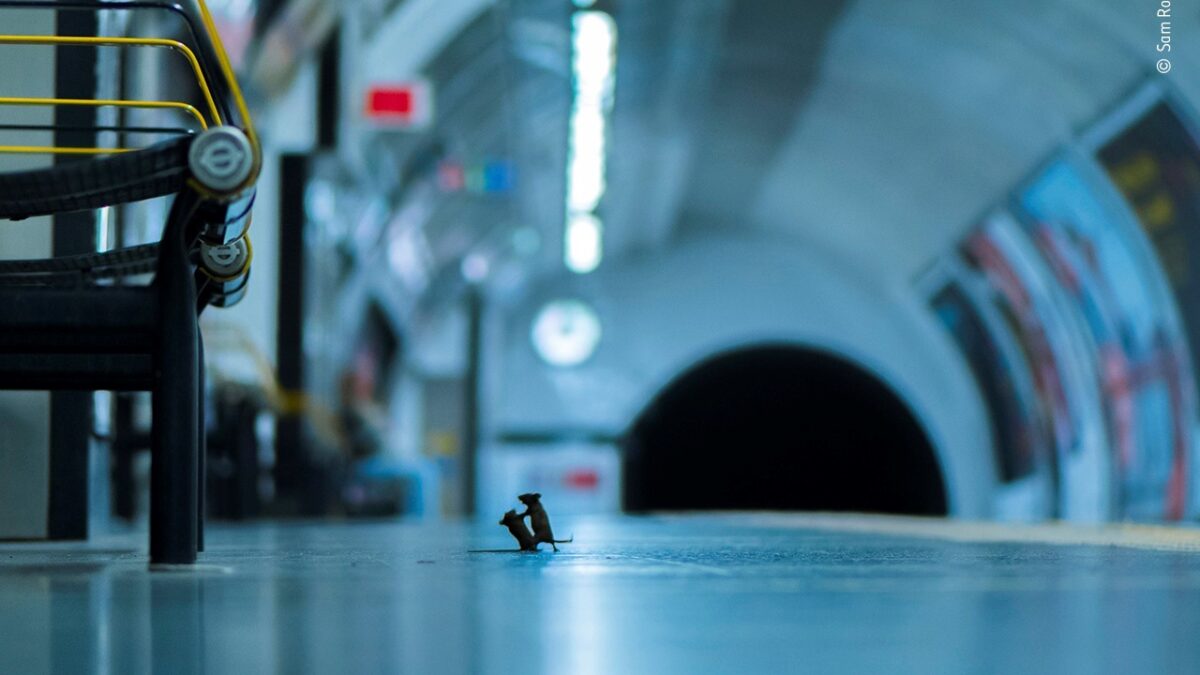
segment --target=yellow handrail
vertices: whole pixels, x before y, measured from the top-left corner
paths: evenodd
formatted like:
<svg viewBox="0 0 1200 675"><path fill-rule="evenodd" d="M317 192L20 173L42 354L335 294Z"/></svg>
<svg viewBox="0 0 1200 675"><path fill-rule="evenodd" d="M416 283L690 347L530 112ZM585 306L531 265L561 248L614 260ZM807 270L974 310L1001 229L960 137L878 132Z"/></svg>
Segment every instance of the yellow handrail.
<svg viewBox="0 0 1200 675"><path fill-rule="evenodd" d="M256 131L245 99L238 83L221 38L205 0L197 0L197 4L200 10L202 22L212 42L219 64L244 125L244 130L253 147L254 161L254 168L246 182L251 183L256 179L261 167L261 149Z"/></svg>
<svg viewBox="0 0 1200 675"><path fill-rule="evenodd" d="M208 125L201 113L192 105L184 102L174 101L133 100L117 99L77 99L25 97L0 97L0 106L8 105L19 106L43 106L64 105L102 107L119 107L153 109L174 109L182 111L195 119L200 126L201 130L206 130Z"/></svg>
<svg viewBox="0 0 1200 675"><path fill-rule="evenodd" d="M238 325L212 320L203 320L201 324L206 346L210 348L210 358L205 359L207 367L220 377L216 356L224 350L240 352L250 359L256 371L258 381L269 408L280 416L304 416L310 420L316 433L329 445L341 446L345 444L337 414L328 406L304 390L287 390L277 379L274 368L269 359L251 338Z"/></svg>
<svg viewBox="0 0 1200 675"><path fill-rule="evenodd" d="M85 46L147 46L168 48L182 54L189 63L214 121L218 126L223 123L209 87L194 53L188 46L176 40L152 38L48 36L10 35L0 35L0 45L8 44L15 45L62 45Z"/></svg>
<svg viewBox="0 0 1200 675"><path fill-rule="evenodd" d="M100 37L6 35L0 35L0 44L24 45L125 46L146 46L167 48L182 54L189 64L215 125L225 124L217 107L208 81L193 50L180 41L159 38ZM249 109L230 62L227 52L205 0L196 0L204 28L210 40L223 76L253 150L253 169L246 182L251 185L260 173L262 159L260 142ZM208 129L208 124L201 113L193 106L179 102L123 100L94 100L47 98L43 99L0 97L0 105L84 105L153 108L174 108L186 111L198 120L202 129ZM39 149L32 146L0 146L0 153L101 154L130 151L128 148L72 148L52 146Z"/></svg>
<svg viewBox="0 0 1200 675"><path fill-rule="evenodd" d="M84 147L42 146L0 146L0 153L9 154L40 154L63 155L97 155L118 154L133 151L129 148L106 148Z"/></svg>
<svg viewBox="0 0 1200 675"><path fill-rule="evenodd" d="M153 109L172 109L179 110L193 117L203 130L209 128L202 114L193 106L184 102L106 99L76 99L17 97L0 97L0 106L48 106L61 105L99 107L119 107ZM9 154L66 154L97 155L124 152L132 150L128 148L77 148L54 146L37 147L33 146L8 146L0 145L0 153Z"/></svg>

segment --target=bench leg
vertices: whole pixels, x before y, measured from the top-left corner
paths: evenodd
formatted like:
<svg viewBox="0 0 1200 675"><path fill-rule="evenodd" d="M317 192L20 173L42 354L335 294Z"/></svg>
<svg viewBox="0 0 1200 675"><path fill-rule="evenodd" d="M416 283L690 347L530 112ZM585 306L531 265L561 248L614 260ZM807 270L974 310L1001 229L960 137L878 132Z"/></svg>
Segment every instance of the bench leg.
<svg viewBox="0 0 1200 675"><path fill-rule="evenodd" d="M187 259L182 235L169 225L162 240L155 282L159 312L159 341L156 347L156 373L153 403L150 514L150 564L189 564L195 562L197 553L198 509L199 393L199 336L196 309L196 287L192 269Z"/></svg>
<svg viewBox="0 0 1200 675"><path fill-rule="evenodd" d="M203 552L205 548L206 486L207 439L206 434L206 390L205 355L202 337L198 334L196 342L198 355L197 369L198 421L197 466L197 551Z"/></svg>

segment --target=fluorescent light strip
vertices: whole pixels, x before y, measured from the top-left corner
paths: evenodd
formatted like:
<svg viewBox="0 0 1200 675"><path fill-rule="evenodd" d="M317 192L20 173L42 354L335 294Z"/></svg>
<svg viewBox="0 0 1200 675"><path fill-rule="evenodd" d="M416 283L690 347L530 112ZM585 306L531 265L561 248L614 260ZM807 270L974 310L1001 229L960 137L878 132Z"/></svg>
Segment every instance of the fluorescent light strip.
<svg viewBox="0 0 1200 675"><path fill-rule="evenodd" d="M595 213L606 190L605 176L607 152L608 114L611 109L615 84L616 50L616 26L611 15L600 11L580 11L573 14L572 55L574 90L568 143L566 225L564 240L564 263L575 273L588 273L597 268L603 256L603 222Z"/></svg>

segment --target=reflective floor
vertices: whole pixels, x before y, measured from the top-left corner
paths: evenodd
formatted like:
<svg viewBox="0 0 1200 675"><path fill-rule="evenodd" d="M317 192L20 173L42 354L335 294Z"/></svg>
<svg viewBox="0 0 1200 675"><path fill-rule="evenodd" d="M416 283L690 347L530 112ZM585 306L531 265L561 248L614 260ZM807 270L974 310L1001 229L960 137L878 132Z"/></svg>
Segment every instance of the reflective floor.
<svg viewBox="0 0 1200 675"><path fill-rule="evenodd" d="M0 545L0 673L225 673L366 672L451 673L1025 673L1200 673L1200 535L1190 532L1001 527L886 519L819 516L738 515L555 520L560 536L573 532L576 540L557 554L486 552L511 545L503 528L491 523L437 527L404 524L262 525L213 527L203 565L189 572L147 572L141 535L103 539L88 544Z"/></svg>

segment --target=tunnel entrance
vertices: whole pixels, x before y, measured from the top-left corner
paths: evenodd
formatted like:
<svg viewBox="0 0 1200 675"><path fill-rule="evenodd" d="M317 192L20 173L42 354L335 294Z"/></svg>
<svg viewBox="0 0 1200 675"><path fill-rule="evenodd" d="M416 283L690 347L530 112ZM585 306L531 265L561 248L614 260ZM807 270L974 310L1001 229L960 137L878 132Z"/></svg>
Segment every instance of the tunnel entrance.
<svg viewBox="0 0 1200 675"><path fill-rule="evenodd" d="M852 363L824 352L787 346L764 346L726 353L699 364L668 385L634 423L626 437L623 458L623 506L627 511L672 510L736 510L740 509L849 511L944 516L947 511L945 489L933 447L906 406L884 383Z"/></svg>

